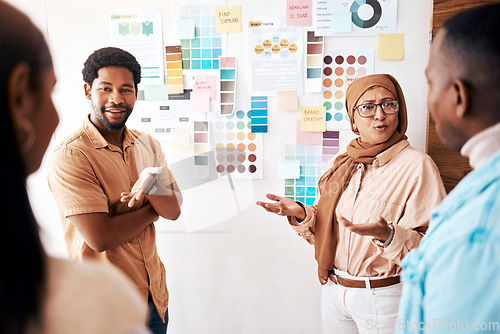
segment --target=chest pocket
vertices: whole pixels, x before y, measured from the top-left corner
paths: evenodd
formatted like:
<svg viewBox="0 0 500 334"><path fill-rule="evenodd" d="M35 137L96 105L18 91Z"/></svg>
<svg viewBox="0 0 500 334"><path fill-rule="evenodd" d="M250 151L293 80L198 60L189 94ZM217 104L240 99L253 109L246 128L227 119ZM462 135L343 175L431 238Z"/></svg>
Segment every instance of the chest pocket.
<svg viewBox="0 0 500 334"><path fill-rule="evenodd" d="M387 221L392 221L397 223L402 215L403 211L403 206L395 203L381 201L376 199L371 198L367 198L366 200L356 206L353 219L354 223L368 223L371 219L375 219L380 216Z"/></svg>

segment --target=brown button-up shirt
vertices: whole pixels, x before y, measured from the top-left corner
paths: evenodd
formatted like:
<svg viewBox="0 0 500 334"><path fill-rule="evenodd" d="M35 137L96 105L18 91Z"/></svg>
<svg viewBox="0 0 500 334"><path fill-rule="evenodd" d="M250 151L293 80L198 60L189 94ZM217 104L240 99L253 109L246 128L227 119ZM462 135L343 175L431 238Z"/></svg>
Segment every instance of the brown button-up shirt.
<svg viewBox="0 0 500 334"><path fill-rule="evenodd" d="M439 204L446 194L438 169L430 157L410 147L406 140L396 144L378 155L371 165L358 164L350 181L340 199L335 212L337 217L343 216L354 224L363 224L382 216L385 220L394 222L395 230L392 242L385 248L376 246L372 237L359 235L351 232L340 225L334 264L336 268L354 276L365 277L390 277L400 275L402 259L410 250L417 247L428 225L432 210ZM316 206L306 206L306 217L300 226L292 226L307 242L314 244Z"/></svg>
<svg viewBox="0 0 500 334"><path fill-rule="evenodd" d="M129 192L137 180L140 173L144 167L152 167L155 161L157 166L166 166L165 157L158 142L145 134L124 128L123 150L108 143L87 117L82 127L62 143L55 151L49 168L48 183L58 205L64 228L65 241L70 259L80 260L85 259L95 259L113 264L129 276L135 283L146 302L150 292L158 313L163 317L168 306L168 295L165 270L156 249L155 228L153 222L140 234L132 240L118 247L99 253L90 248L81 235L67 217L74 215L90 213L107 213L112 216L136 210L148 204L146 197L132 208L119 201L121 192ZM172 183L174 177L170 174Z"/></svg>

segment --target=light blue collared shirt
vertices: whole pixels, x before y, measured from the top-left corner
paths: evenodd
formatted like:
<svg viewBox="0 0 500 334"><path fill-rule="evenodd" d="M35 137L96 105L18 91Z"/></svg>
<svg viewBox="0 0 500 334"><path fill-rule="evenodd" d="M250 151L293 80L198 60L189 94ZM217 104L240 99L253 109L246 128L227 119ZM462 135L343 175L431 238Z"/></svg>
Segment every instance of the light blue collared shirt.
<svg viewBox="0 0 500 334"><path fill-rule="evenodd" d="M463 179L438 207L432 215L429 228L418 249L412 251L404 258L402 277L403 289L395 333L500 333L500 155L498 151L495 155Z"/></svg>

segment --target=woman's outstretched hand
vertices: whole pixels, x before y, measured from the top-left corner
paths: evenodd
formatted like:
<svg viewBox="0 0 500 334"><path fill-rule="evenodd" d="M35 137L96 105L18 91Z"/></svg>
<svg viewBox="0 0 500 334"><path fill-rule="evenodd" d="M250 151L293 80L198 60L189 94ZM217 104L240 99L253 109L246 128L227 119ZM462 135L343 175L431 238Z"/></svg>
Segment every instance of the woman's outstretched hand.
<svg viewBox="0 0 500 334"><path fill-rule="evenodd" d="M258 201L256 204L264 208L266 211L283 216L295 216L299 222L300 221L304 220L306 216L305 210L298 204L294 200L284 197L277 196L273 194L266 194L266 197L270 200L275 201L270 203Z"/></svg>
<svg viewBox="0 0 500 334"><path fill-rule="evenodd" d="M388 239L391 233L391 230L388 225L386 220L380 216L376 219L371 219L368 223L360 224L353 224L349 221L343 217L339 217L337 221L341 224L347 229L354 233L364 236L369 236L374 237L382 241L384 241Z"/></svg>

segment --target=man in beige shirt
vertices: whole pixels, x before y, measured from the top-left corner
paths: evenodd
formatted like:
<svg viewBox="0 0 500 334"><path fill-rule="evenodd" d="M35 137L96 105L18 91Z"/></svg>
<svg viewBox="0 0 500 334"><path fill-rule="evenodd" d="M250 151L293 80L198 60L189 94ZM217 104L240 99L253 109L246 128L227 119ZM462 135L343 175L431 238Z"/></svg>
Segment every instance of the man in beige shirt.
<svg viewBox="0 0 500 334"><path fill-rule="evenodd" d="M160 217L172 220L179 218L182 201L180 191L166 164L164 155L158 142L149 136L127 128L125 124L134 107L138 94L137 86L140 81L140 66L132 55L118 48L104 48L94 52L84 64L83 74L86 98L91 102L91 113L85 120L83 126L60 145L53 155L48 176L49 185L59 207L64 227L66 245L71 259L95 259L113 264L125 273L134 281L145 301L149 302L150 313L149 326L153 333L165 333L168 321L168 294L164 267L157 253L154 222Z"/></svg>

